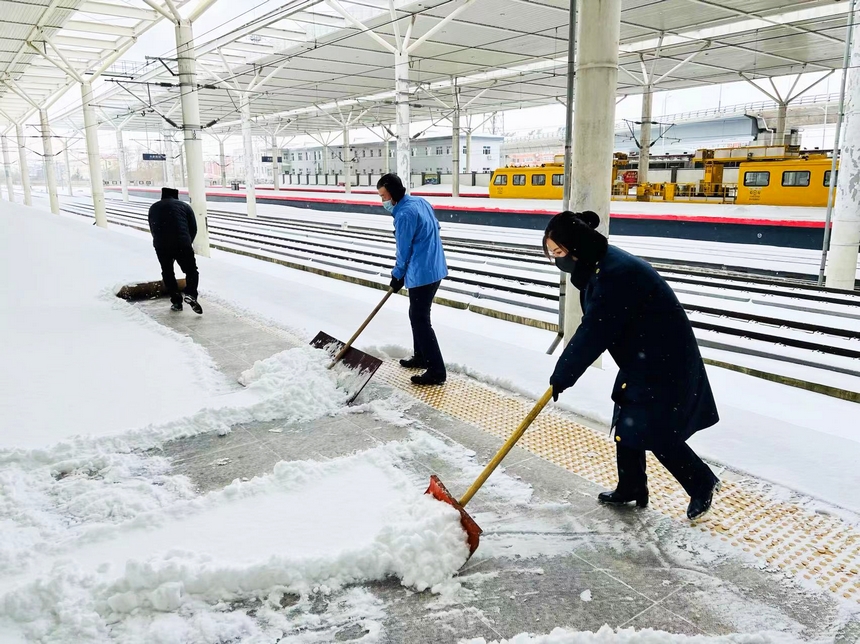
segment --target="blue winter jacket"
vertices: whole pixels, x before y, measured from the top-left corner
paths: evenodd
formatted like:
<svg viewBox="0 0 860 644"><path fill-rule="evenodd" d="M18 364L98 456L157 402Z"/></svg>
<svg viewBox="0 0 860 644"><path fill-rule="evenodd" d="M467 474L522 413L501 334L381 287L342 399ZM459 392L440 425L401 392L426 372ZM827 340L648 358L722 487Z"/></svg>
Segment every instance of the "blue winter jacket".
<svg viewBox="0 0 860 644"><path fill-rule="evenodd" d="M406 289L427 285L439 281L447 276L448 272L440 235L440 226L431 205L423 198L406 195L393 207L396 247L396 263L392 271L392 276L398 279L404 279Z"/></svg>

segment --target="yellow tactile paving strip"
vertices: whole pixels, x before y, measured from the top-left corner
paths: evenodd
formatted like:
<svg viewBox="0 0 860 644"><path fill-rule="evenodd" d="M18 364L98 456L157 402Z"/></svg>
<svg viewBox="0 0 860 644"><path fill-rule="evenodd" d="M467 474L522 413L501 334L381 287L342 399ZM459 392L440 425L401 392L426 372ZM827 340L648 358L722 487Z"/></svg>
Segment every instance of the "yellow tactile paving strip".
<svg viewBox="0 0 860 644"><path fill-rule="evenodd" d="M732 482L724 482L713 510L696 528L759 558L787 573L809 580L845 599L860 602L860 532L837 517L817 514L786 502L774 501ZM459 420L473 424L499 438L507 438L529 411L535 402L500 392L461 375L451 373L445 387L415 387L408 381L412 373L387 360L376 376L391 385L406 391L426 404ZM536 420L517 445L530 452L606 488L614 487L616 480L614 445L605 434L578 424L548 408ZM650 508L686 523L685 511L688 500L681 488L649 452L648 457Z"/></svg>

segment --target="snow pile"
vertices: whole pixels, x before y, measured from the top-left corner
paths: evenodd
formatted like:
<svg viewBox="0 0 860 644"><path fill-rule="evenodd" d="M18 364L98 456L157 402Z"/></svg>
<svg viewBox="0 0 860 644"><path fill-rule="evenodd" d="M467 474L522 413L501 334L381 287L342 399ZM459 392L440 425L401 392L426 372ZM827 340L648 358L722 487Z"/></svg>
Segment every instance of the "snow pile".
<svg viewBox="0 0 860 644"><path fill-rule="evenodd" d="M138 514L134 519L114 524L103 523L80 530L76 538L53 546L33 561L27 574L0 579L0 618L20 629L28 639L50 643L77 641L140 643L158 641L227 641L282 634L287 624L274 616L285 593L306 597L309 593L335 590L349 584L395 577L416 590L442 590L467 559L468 550L458 511L423 494L423 483L405 473L404 464L444 445L438 439L416 432L410 441L390 443L352 456L326 461L280 462L271 474L243 482L237 480L225 488L194 499L174 502L172 506ZM270 607L253 617L230 606L250 603ZM167 633L185 633L185 639L161 638Z"/></svg>
<svg viewBox="0 0 860 644"><path fill-rule="evenodd" d="M780 633L742 634L723 636L691 636L671 634L666 632L649 629L638 631L634 629L620 629L616 631L605 624L598 632L573 631L562 628L555 628L547 635L533 635L525 633L519 634L511 638L489 643L483 638L461 640L459 644L800 644L800 641Z"/></svg>

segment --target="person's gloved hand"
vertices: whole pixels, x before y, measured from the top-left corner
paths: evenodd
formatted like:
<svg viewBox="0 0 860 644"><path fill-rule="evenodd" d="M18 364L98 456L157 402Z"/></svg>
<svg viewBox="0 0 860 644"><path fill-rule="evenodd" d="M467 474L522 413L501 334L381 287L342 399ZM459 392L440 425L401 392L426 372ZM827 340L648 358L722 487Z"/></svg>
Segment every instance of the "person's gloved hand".
<svg viewBox="0 0 860 644"><path fill-rule="evenodd" d="M398 293L402 289L404 285L404 280L392 276L391 282L390 283L390 287L394 293Z"/></svg>
<svg viewBox="0 0 860 644"><path fill-rule="evenodd" d="M568 384L567 379L556 371L553 374L550 379L550 384L553 390L552 396L554 402L557 402L559 395L565 390L571 386Z"/></svg>

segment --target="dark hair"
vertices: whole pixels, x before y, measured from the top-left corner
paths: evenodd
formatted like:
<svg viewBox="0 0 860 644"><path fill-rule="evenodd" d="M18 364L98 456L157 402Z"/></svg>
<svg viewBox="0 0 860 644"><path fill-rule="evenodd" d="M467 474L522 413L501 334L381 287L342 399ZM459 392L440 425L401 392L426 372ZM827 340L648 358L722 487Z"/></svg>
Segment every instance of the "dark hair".
<svg viewBox="0 0 860 644"><path fill-rule="evenodd" d="M377 183L377 189L384 187L388 191L392 198L393 202L399 202L406 195L406 190L400 178L395 174L389 173L382 176Z"/></svg>
<svg viewBox="0 0 860 644"><path fill-rule="evenodd" d="M565 211L553 217L548 224L545 230L542 243L545 256L551 260L547 245L547 240L551 239L573 256L584 259L589 262L598 261L606 251L607 241L605 237L596 230L600 222L600 217L592 211L585 211L578 213L570 211Z"/></svg>
<svg viewBox="0 0 860 644"><path fill-rule="evenodd" d="M168 198L179 199L179 193L178 189L168 188L167 186L162 188L161 198L164 199Z"/></svg>

